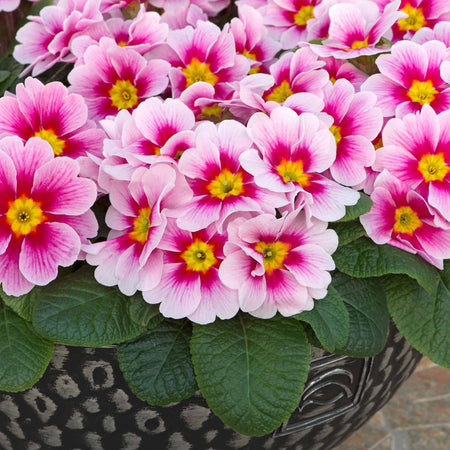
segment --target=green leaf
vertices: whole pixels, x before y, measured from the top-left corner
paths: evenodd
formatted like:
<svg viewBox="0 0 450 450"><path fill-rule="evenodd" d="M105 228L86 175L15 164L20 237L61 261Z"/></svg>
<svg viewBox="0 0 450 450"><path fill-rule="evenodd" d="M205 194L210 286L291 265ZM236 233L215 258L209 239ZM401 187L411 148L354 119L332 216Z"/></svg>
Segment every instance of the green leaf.
<svg viewBox="0 0 450 450"><path fill-rule="evenodd" d="M30 323L21 318L5 306L0 306L0 391L4 391L15 392L27 389L36 383L44 373L52 355L53 347L53 343L40 337L33 329Z"/></svg>
<svg viewBox="0 0 450 450"><path fill-rule="evenodd" d="M337 272L333 274L333 287L339 294L346 306L349 316L350 329L349 338L345 345L336 349L336 352L358 357L367 357L375 355L381 351L385 346L389 323L389 314L387 308L385 295L379 280L375 279L355 279Z"/></svg>
<svg viewBox="0 0 450 450"><path fill-rule="evenodd" d="M445 268L433 293L428 293L413 280L405 276L388 276L383 279L389 310L399 330L413 346L423 354L439 365L450 368L450 262L446 261Z"/></svg>
<svg viewBox="0 0 450 450"><path fill-rule="evenodd" d="M310 360L310 347L300 323L292 318L284 318L277 316L272 319L261 320L249 315L240 314L229 320L216 320L213 324L203 325L195 324L191 344L192 358L199 386L209 406L219 418L240 434L257 436L264 435L272 431L288 418L293 410L297 407L308 372Z"/></svg>
<svg viewBox="0 0 450 450"><path fill-rule="evenodd" d="M0 58L0 69L3 73L2 81L0 79L0 96L3 96L6 91L8 90L12 92L17 84L21 81L18 76L23 70L24 66L17 62L13 57L9 56L5 56L2 58ZM10 73L7 77L5 72Z"/></svg>
<svg viewBox="0 0 450 450"><path fill-rule="evenodd" d="M159 314L159 304L149 304L143 299L142 294L138 292L134 295L130 297L128 302L129 308L129 315L132 320L143 327L147 327L151 319L155 318L159 315L162 319L164 317Z"/></svg>
<svg viewBox="0 0 450 450"><path fill-rule="evenodd" d="M0 83L8 79L11 74L11 72L6 70L0 70Z"/></svg>
<svg viewBox="0 0 450 450"><path fill-rule="evenodd" d="M369 196L363 193L360 193L360 197L356 205L348 206L346 208L346 212L345 216L336 222L347 222L353 220L366 213L369 212L373 204L373 203Z"/></svg>
<svg viewBox="0 0 450 450"><path fill-rule="evenodd" d="M116 288L107 287L100 284L94 279L93 268L85 266L79 270L51 283L40 291L40 295L35 304L32 318L34 326L39 333L55 341L67 344L89 346L102 346L122 342L137 336L146 329L132 320L129 315L129 298L124 295Z"/></svg>
<svg viewBox="0 0 450 450"><path fill-rule="evenodd" d="M359 220L355 220L355 221L332 223L329 224L329 228L335 230L338 236L339 242L339 246L343 246L361 237L365 236L366 233Z"/></svg>
<svg viewBox="0 0 450 450"><path fill-rule="evenodd" d="M413 278L429 292L433 291L438 280L436 272L431 265L418 256L404 251L389 245L378 245L368 238L361 238L337 249L333 256L333 258L339 271L357 278L362 278L377 277L389 274L405 274Z"/></svg>
<svg viewBox="0 0 450 450"><path fill-rule="evenodd" d="M343 347L349 338L349 316L344 301L337 291L331 285L328 289L328 295L323 299L315 301L313 310L309 311L305 311L293 317L299 320L304 321L311 325L314 331L316 336L325 350L332 352L338 347Z"/></svg>
<svg viewBox="0 0 450 450"><path fill-rule="evenodd" d="M188 320L176 321L170 321L166 320L137 338L131 341L119 345L118 350L119 364L126 381L135 395L153 405L166 405L189 397L198 389L195 378L189 347L189 342L191 334L191 324Z"/></svg>
<svg viewBox="0 0 450 450"><path fill-rule="evenodd" d="M22 318L28 321L32 321L32 312L34 305L35 299L37 298L38 294L39 287L35 287L28 293L24 295L15 297L7 295L0 287L0 297L6 305Z"/></svg>

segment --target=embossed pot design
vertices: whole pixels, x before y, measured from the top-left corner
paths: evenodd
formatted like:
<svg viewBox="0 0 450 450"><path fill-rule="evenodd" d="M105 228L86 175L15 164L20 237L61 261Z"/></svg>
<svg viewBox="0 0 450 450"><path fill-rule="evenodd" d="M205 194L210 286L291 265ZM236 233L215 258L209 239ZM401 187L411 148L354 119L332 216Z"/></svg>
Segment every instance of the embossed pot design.
<svg viewBox="0 0 450 450"><path fill-rule="evenodd" d="M341 442L364 423L387 402L404 380L410 376L421 357L391 325L386 348L374 358L353 358L314 350L310 373L300 404L288 421L271 435L255 438L239 435L224 425L209 409L199 393L189 399L166 407L151 407L134 396L126 385L118 366L115 348L91 348L56 346L52 361L43 378L33 388L21 393L0 393L0 448L8 450L32 450L57 448L67 450L83 449L130 450L138 449L167 450L285 449L312 450L329 449Z"/></svg>

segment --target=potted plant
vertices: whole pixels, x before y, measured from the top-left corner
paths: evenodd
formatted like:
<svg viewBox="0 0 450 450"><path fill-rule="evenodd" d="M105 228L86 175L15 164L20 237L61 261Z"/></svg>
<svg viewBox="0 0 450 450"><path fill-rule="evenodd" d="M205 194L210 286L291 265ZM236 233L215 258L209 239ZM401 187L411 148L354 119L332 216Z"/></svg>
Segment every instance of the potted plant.
<svg viewBox="0 0 450 450"><path fill-rule="evenodd" d="M0 85L6 93L0 100L0 387L0 413L8 417L0 431L5 447L23 438L33 445L138 448L150 441L162 447L185 448L201 436L198 449L227 441L228 448L297 447L299 438L307 448L330 448L381 406L416 365L421 352L440 365L450 367L450 265L450 159L449 126L450 59L448 35L450 7L443 3L360 0L355 2L251 0L239 1L151 1L141 4L101 0L60 1L49 5L36 4L35 12L17 33L15 49L0 60ZM167 423L175 417L183 419L188 428L169 433ZM147 437L128 431L117 441L117 431L134 427ZM40 427L29 424L27 410L38 416ZM122 414L118 420L110 413L112 404ZM69 438L54 424L63 421ZM341 425L343 417L353 417L351 425ZM391 317L407 342L389 322ZM52 393L65 404L60 409Z"/></svg>

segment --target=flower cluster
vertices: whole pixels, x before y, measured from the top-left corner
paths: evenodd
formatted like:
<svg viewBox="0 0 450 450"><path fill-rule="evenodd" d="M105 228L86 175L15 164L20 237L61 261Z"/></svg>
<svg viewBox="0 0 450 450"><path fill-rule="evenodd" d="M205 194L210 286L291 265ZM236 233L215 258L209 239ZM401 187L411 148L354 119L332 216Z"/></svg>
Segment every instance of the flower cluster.
<svg viewBox="0 0 450 450"><path fill-rule="evenodd" d="M238 15L221 28L207 19L230 6L227 0L150 1L143 4L109 0L60 0L43 9L18 31L14 57L36 76L60 62L73 63L66 87L58 81L45 85L30 76L15 92L0 99L0 198L0 280L6 293L19 295L56 277L56 269L82 258L95 267L95 277L100 284L117 287L128 296L140 291L147 303L159 303L162 315L205 323L233 317L240 309L262 319L279 314L290 316L313 308L314 300L326 297L338 236L327 224L344 217L346 206L357 204L362 189L371 196L374 208L360 219L367 233L378 245L387 243L418 254L440 269L450 254L450 21L450 3L444 0L238 0ZM105 219L109 234L94 241L96 225L90 206L102 195L111 201Z"/></svg>

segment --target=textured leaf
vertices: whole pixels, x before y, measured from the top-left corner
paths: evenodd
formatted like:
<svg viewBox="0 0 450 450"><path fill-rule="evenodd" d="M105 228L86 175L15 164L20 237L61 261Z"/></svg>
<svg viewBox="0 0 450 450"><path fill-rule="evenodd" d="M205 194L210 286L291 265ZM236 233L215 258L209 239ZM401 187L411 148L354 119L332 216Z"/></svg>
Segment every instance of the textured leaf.
<svg viewBox="0 0 450 450"><path fill-rule="evenodd" d="M0 83L3 82L9 78L11 74L11 72L7 70L0 70Z"/></svg>
<svg viewBox="0 0 450 450"><path fill-rule="evenodd" d="M101 285L93 278L93 268L85 266L81 269L54 282L42 289L39 298L35 303L33 314L33 324L37 331L44 336L58 342L75 345L94 346L108 345L125 341L141 334L146 329L129 318L129 297L124 296L118 289Z"/></svg>
<svg viewBox="0 0 450 450"><path fill-rule="evenodd" d="M249 315L240 314L229 320L216 320L213 324L203 325L195 324L191 344L191 352L198 383L204 397L215 414L238 433L257 436L269 433L280 425L298 405L303 387L307 377L310 360L310 348L300 323L294 319L277 317L265 320L255 318Z"/></svg>
<svg viewBox="0 0 450 450"><path fill-rule="evenodd" d="M384 348L388 331L389 323L389 314L387 309L386 300L380 281L376 279L354 279L338 272L333 275L333 286L344 301L349 314L350 328L349 339L345 345L336 349L336 352L359 357L366 357L375 355L380 352Z"/></svg>
<svg viewBox="0 0 450 450"><path fill-rule="evenodd" d="M190 354L189 341L191 334L191 324L187 320L179 321L170 321L166 320L137 338L131 341L121 344L118 348L118 354L120 367L128 384L135 395L153 405L166 405L190 397L198 388L196 382Z"/></svg>
<svg viewBox="0 0 450 450"><path fill-rule="evenodd" d="M349 315L343 300L337 291L330 285L326 298L314 301L314 309L310 311L306 311L293 317L309 323L313 329L316 336L324 349L330 352L334 351L336 347L341 347L345 345L349 337Z"/></svg>
<svg viewBox="0 0 450 450"><path fill-rule="evenodd" d="M150 321L155 318L155 320L159 323L156 318L159 315L163 321L163 316L159 314L159 305L155 304L149 304L143 299L142 294L138 292L134 295L130 297L128 302L129 308L129 314L131 319L143 327L147 327Z"/></svg>
<svg viewBox="0 0 450 450"><path fill-rule="evenodd" d="M365 235L366 233L359 220L355 220L355 221L332 223L329 224L329 228L335 230L338 236L339 242L339 246L343 246Z"/></svg>
<svg viewBox="0 0 450 450"><path fill-rule="evenodd" d="M6 391L15 392L27 389L37 382L44 373L52 355L53 347L53 343L39 336L33 329L30 323L21 318L8 308L0 304L0 391Z"/></svg>
<svg viewBox="0 0 450 450"><path fill-rule="evenodd" d="M399 330L413 346L423 354L439 365L450 368L450 262L446 261L444 270L441 274L439 282L432 294L428 293L413 280L405 276L388 276L383 279L389 310Z"/></svg>
<svg viewBox="0 0 450 450"><path fill-rule="evenodd" d="M6 305L22 318L28 321L31 321L32 314L32 310L34 306L34 302L38 295L39 288L37 287L33 288L30 292L24 295L16 297L7 295L0 287L0 297Z"/></svg>
<svg viewBox="0 0 450 450"><path fill-rule="evenodd" d="M346 208L346 212L345 216L336 222L344 222L351 221L368 212L369 212L373 204L373 203L369 196L363 193L360 193L360 197L356 205L348 206Z"/></svg>
<svg viewBox="0 0 450 450"><path fill-rule="evenodd" d="M361 238L337 249L333 256L333 258L339 271L357 278L363 278L376 277L391 274L405 274L413 278L429 292L433 291L438 280L436 272L431 265L418 256L404 251L389 245L378 245L367 238Z"/></svg>

